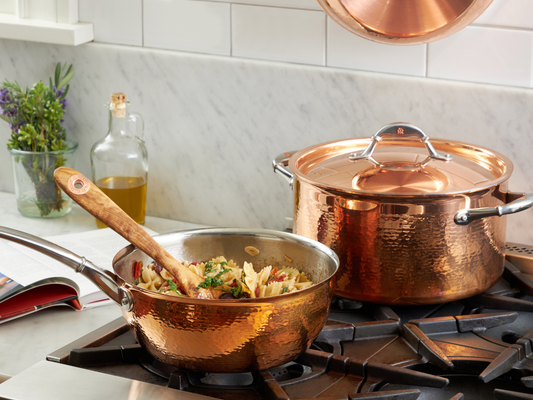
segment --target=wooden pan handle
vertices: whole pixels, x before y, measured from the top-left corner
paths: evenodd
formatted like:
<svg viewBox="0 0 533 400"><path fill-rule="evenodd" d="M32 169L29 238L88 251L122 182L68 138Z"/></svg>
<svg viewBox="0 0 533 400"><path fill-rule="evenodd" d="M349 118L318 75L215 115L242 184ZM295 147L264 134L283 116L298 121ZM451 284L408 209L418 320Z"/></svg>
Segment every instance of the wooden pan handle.
<svg viewBox="0 0 533 400"><path fill-rule="evenodd" d="M203 280L200 276L191 271L173 257L113 201L86 177L76 170L65 167L60 167L53 172L55 180L59 187L78 204L97 219L104 223L131 243L148 255L175 277L189 297L198 298L218 298L218 291L197 287Z"/></svg>

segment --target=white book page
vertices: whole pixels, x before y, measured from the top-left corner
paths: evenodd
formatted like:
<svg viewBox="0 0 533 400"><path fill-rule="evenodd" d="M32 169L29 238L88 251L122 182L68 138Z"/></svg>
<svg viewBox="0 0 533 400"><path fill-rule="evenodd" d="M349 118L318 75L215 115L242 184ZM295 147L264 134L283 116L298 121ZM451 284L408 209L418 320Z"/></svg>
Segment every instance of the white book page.
<svg viewBox="0 0 533 400"><path fill-rule="evenodd" d="M58 277L66 277L77 283L80 289L80 298L96 292L102 293L101 299L107 297L89 280L76 272L66 265L30 248L0 239L0 272L24 286L31 284L42 279ZM130 243L109 228L65 235L46 237L45 239L91 261L100 268L112 271L112 261L117 252ZM145 228L149 234L153 235L157 233Z"/></svg>

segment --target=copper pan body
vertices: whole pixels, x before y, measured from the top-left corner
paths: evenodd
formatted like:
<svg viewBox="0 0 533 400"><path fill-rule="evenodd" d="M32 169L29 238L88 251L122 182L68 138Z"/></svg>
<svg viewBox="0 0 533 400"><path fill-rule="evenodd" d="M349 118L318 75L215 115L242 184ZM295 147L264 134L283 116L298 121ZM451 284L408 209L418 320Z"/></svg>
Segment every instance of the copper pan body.
<svg viewBox="0 0 533 400"><path fill-rule="evenodd" d="M493 0L350 0L317 0L322 9L337 23L351 32L366 39L386 44L403 45L411 45L427 43L444 38L453 34L467 26L483 13Z"/></svg>
<svg viewBox="0 0 533 400"><path fill-rule="evenodd" d="M442 303L465 298L481 293L496 283L503 274L506 236L506 214L521 211L533 206L533 193L508 193L508 181L513 169L511 161L502 155L485 148L464 143L435 139L430 140L439 155L455 160L452 166L446 161L429 161L411 169L408 162L399 163L398 159L409 159L430 141L413 141L391 131L414 128L414 132L423 133L415 127L401 123L385 126L372 138L350 139L316 145L296 152L283 153L274 162L274 170L283 174L292 185L294 197L293 233L317 240L334 250L339 255L340 265L336 280L336 295L365 302L408 305ZM347 157L364 157L360 150L371 147L376 142L385 149L376 156L379 162L370 157L365 165L380 164L355 173ZM465 211L477 217L465 223L460 217Z"/></svg>
<svg viewBox="0 0 533 400"><path fill-rule="evenodd" d="M122 285L131 293L134 303L134 310L122 312L139 342L149 353L162 362L188 369L207 372L240 372L267 369L291 361L307 350L318 335L326 321L334 290L334 276L338 266L338 259L332 251L319 243L287 233L263 230L245 230L220 228L180 232L155 237L172 255L181 260L200 261L224 254L241 265L245 261L252 262L258 270L267 265L280 266L287 265L304 271L316 284L299 292L265 298L237 300L208 300L173 297L142 289L129 283L133 281L132 268L134 261L151 262L145 254L130 246L118 253L114 261L114 268ZM244 251L245 246L255 246L261 253L253 258ZM293 262L287 262L286 255Z"/></svg>
<svg viewBox="0 0 533 400"><path fill-rule="evenodd" d="M132 245L121 250L113 260L114 273L96 266L86 259L41 238L0 225L0 238L12 241L36 250L63 263L89 279L122 308L123 314L131 330L141 345L157 360L175 366L203 372L241 372L262 370L285 364L305 352L321 331L327 319L334 290L334 280L339 264L337 255L323 244L291 233L258 229L211 228L178 232L156 236L156 240L171 254L180 260L203 261L222 255L242 265L244 261L250 261L258 271L268 265L293 267L305 272L314 283L311 287L296 292L264 298L235 300L215 300L168 296L132 285L134 263L141 260L145 266L153 260ZM252 258L245 250L245 246L254 246L261 252Z"/></svg>

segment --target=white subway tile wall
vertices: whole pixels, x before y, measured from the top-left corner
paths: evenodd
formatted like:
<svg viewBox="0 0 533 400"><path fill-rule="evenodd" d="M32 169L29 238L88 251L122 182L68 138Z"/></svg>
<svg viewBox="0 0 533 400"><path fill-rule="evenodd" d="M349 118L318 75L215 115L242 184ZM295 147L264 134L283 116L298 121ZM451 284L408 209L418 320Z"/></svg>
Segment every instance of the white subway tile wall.
<svg viewBox="0 0 533 400"><path fill-rule="evenodd" d="M523 87L532 87L532 68L533 32L507 29L498 29L489 27L469 26L456 34L441 40L429 44L428 71L428 77L452 79L466 81L473 81Z"/></svg>
<svg viewBox="0 0 533 400"><path fill-rule="evenodd" d="M453 36L426 45L404 46L385 45L361 39L340 27L323 12L314 0L79 0L79 17L81 22L93 22L96 42L100 42L238 57L368 71L528 88L533 86L533 0L494 0L484 14L468 27Z"/></svg>
<svg viewBox="0 0 533 400"><path fill-rule="evenodd" d="M232 5L232 56L241 57L319 65L325 65L325 36L326 18L323 12L271 7L265 7L242 5Z"/></svg>
<svg viewBox="0 0 533 400"><path fill-rule="evenodd" d="M336 67L379 72L417 76L424 77L426 74L426 61L427 45L399 46L389 45L373 42L353 34L340 26L331 19L328 19L327 34L327 65L331 67Z"/></svg>
<svg viewBox="0 0 533 400"><path fill-rule="evenodd" d="M99 42L118 44L122 45L139 46L143 46L143 25L142 0L79 0L79 18L80 22L92 22L94 30L94 41Z"/></svg>
<svg viewBox="0 0 533 400"><path fill-rule="evenodd" d="M148 47L184 51L230 56L231 46L231 6L226 3L219 3L199 1L167 0L144 0L144 45Z"/></svg>
<svg viewBox="0 0 533 400"><path fill-rule="evenodd" d="M321 8L315 0L210 0L213 1L240 4L256 5L265 6L271 6L289 8L309 9L314 10L321 10Z"/></svg>
<svg viewBox="0 0 533 400"><path fill-rule="evenodd" d="M485 24L495 26L533 29L533 1L529 0L493 0L493 2L489 8L476 20L476 24Z"/></svg>

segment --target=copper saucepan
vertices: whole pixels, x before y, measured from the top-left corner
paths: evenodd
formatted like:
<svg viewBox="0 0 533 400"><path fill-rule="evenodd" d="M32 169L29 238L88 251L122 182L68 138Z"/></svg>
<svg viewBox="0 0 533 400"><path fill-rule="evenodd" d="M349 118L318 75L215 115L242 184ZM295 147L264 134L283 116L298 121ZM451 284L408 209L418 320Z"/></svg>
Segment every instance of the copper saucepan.
<svg viewBox="0 0 533 400"><path fill-rule="evenodd" d="M5 227L0 227L0 237L37 250L65 264L89 279L122 308L123 315L137 340L156 359L175 366L206 372L238 372L266 369L287 363L306 351L319 334L327 318L334 287L334 278L339 262L335 253L322 244L304 237L279 231L214 228L184 231L156 236L156 240L172 255L178 259L192 261L206 260L222 254L241 265L246 261L253 262L255 268L260 269L267 265L279 266L287 265L303 271L316 284L301 291L264 298L233 300L218 300L176 297L160 294L133 285L133 265L141 260L146 266L152 259L132 245L121 250L115 257L113 263L114 273L99 268L86 259L41 238ZM261 252L252 258L245 250L245 246L254 246Z"/></svg>
<svg viewBox="0 0 533 400"><path fill-rule="evenodd" d="M439 139L431 139L417 127L402 122L382 127L372 138L357 138L319 144L296 152L284 153L274 160L274 169L290 181L294 195L294 233L320 241L335 251L341 262L336 281L336 294L350 299L389 304L422 304L441 303L469 297L487 290L501 278L503 272L506 229L506 215L524 210L533 205L533 193L509 193L507 184L514 167L508 158L490 149L465 143Z"/></svg>
<svg viewBox="0 0 533 400"><path fill-rule="evenodd" d="M403 45L423 44L444 38L457 32L467 26L483 13L493 0L346 0L317 0L322 9L337 23L349 31L366 39L386 44Z"/></svg>

